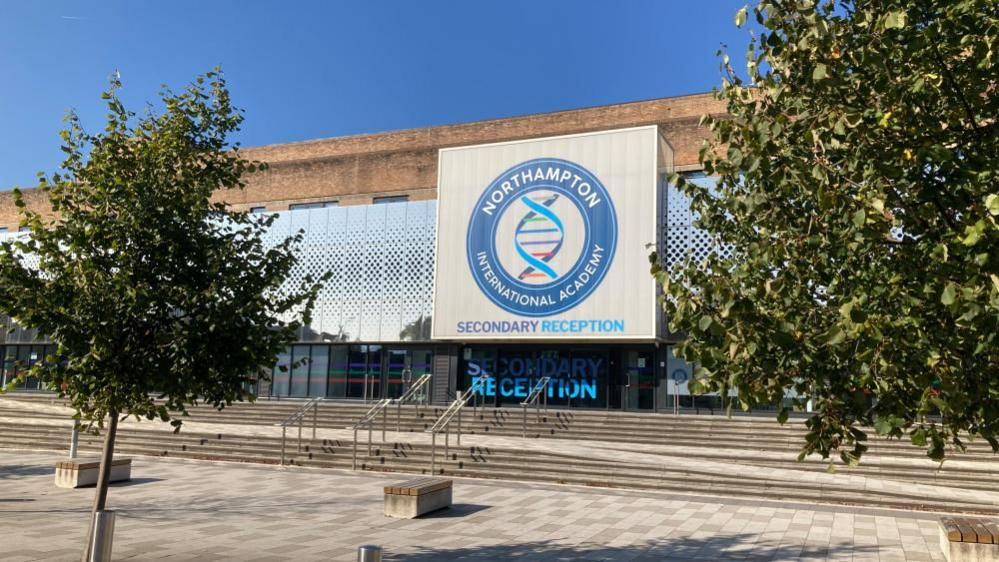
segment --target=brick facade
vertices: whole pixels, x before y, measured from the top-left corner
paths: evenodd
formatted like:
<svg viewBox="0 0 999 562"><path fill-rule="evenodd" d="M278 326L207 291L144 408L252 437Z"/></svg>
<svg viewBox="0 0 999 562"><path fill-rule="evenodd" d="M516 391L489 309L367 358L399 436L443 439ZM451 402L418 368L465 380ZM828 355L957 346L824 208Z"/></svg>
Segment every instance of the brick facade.
<svg viewBox="0 0 999 562"><path fill-rule="evenodd" d="M238 209L263 206L272 211L286 210L291 203L336 199L341 205L370 203L374 197L407 194L411 201L436 198L437 152L440 148L524 139L655 124L673 150L674 165L680 168L697 166L697 152L708 132L697 124L702 114L724 114L724 105L708 93L452 125L315 140L243 149L244 157L269 162L270 170L247 177L248 186L243 191L219 193L216 197L226 200ZM17 231L17 215L10 193L0 193L0 225ZM30 208L41 209L47 205L43 193L28 188L24 192Z"/></svg>

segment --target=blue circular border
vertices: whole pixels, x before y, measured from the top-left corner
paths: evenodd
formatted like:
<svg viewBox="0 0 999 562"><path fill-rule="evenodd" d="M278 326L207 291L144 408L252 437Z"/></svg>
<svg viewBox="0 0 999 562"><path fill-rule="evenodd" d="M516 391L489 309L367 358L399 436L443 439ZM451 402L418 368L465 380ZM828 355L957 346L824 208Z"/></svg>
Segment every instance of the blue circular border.
<svg viewBox="0 0 999 562"><path fill-rule="evenodd" d="M585 300L601 283L612 263L615 255L618 230L616 209L603 183L590 171L571 161L555 158L539 158L522 162L507 169L494 179L480 196L470 218L466 235L466 253L472 276L481 291L495 304L508 312L521 316L536 317L549 316L570 310ZM582 216L586 230L583 249L572 269L560 279L543 285L527 285L511 278L498 261L495 250L495 233L497 224L508 206L521 195L539 189L546 189L563 193L576 205ZM533 169L546 165L553 165L571 169L592 187L595 193L601 196L607 205L607 210L600 214L606 214L609 242L605 245L606 257L601 266L587 285L565 302L541 309L534 307L522 307L499 297L481 277L475 255L478 251L485 251L493 272L506 285L517 289L520 293L535 296L559 291L559 286L573 282L587 265L594 234L592 222L593 215L572 189L543 179L518 187L497 206L493 219L481 218L479 211L488 200L488 196L512 175L526 169ZM477 233L478 240L472 240Z"/></svg>

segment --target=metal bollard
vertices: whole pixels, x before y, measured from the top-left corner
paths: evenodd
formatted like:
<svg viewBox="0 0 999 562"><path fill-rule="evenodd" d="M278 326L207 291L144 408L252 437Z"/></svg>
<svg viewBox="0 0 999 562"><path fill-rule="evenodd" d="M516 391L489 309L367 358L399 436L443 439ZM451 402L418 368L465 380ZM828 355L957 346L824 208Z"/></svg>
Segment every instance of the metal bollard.
<svg viewBox="0 0 999 562"><path fill-rule="evenodd" d="M382 562L382 547L375 545L363 545L358 548L358 556L357 558L358 562Z"/></svg>
<svg viewBox="0 0 999 562"><path fill-rule="evenodd" d="M79 432L74 425L71 436L71 440L69 452L69 458L76 458L78 453L78 444Z"/></svg>
<svg viewBox="0 0 999 562"><path fill-rule="evenodd" d="M112 552L115 521L115 512L110 510L96 512L94 516L93 523L92 542L89 546L88 553L90 562L110 562Z"/></svg>

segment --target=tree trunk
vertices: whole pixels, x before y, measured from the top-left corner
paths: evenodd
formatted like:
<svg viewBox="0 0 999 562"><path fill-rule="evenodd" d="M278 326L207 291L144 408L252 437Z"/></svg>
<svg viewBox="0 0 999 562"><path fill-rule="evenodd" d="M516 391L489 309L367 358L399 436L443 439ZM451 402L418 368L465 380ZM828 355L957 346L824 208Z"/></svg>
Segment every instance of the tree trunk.
<svg viewBox="0 0 999 562"><path fill-rule="evenodd" d="M118 412L112 411L108 413L110 419L106 431L100 465L91 521L84 552L81 562L89 562L90 554L90 548L93 537L94 524L98 512L104 511L105 507L111 468L118 421Z"/></svg>

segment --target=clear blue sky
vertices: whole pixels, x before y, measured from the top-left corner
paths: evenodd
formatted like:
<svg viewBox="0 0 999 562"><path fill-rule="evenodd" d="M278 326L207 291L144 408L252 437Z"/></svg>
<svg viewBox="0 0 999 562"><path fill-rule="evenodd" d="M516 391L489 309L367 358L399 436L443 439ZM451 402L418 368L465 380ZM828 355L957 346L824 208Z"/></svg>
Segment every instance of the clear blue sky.
<svg viewBox="0 0 999 562"><path fill-rule="evenodd" d="M34 184L36 171L55 172L61 159L58 134L65 111L74 107L88 129L100 129L104 113L99 96L113 70L121 71L126 105L139 110L155 99L160 83L180 88L196 75L221 64L237 105L246 110L246 121L237 139L246 146L459 122L709 91L720 82L716 50L726 43L735 60L743 54L749 35L733 26L733 16L746 0L608 0L294 1L45 1L0 2L0 189Z"/></svg>

